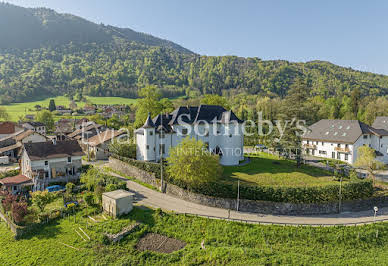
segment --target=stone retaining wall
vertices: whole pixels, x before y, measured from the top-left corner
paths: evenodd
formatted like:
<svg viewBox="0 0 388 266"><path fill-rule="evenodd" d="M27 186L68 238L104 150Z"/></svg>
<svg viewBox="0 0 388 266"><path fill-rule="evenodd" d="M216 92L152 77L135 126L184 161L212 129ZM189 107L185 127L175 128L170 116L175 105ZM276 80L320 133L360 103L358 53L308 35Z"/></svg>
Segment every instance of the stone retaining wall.
<svg viewBox="0 0 388 266"><path fill-rule="evenodd" d="M109 167L126 175L135 178L140 181L151 185L157 187L160 183L158 179L156 179L155 174L143 170L124 162L119 160L112 157L110 157L109 160Z"/></svg>
<svg viewBox="0 0 388 266"><path fill-rule="evenodd" d="M338 202L315 204L302 204L264 201L259 201L240 199L239 204L239 211L246 212L279 215L306 215L329 214L334 214L339 212L339 206ZM166 184L165 189L166 194L183 199L184 200L203 205L220 208L236 210L237 199L218 198L190 192L175 185L170 184ZM135 178L145 183L158 187L160 181L156 179L154 173L149 173L119 160L112 158L109 159L109 164L111 168L124 174ZM343 202L341 206L341 211L344 212L371 210L371 214L374 206L378 206L379 208L388 207L388 197L379 197L363 200L358 200Z"/></svg>

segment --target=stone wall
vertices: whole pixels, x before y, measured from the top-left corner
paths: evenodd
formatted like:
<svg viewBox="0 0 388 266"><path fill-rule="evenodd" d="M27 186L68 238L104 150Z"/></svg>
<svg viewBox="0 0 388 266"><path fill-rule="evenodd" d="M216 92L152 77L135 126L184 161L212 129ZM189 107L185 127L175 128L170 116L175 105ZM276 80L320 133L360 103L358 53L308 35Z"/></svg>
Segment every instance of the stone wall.
<svg viewBox="0 0 388 266"><path fill-rule="evenodd" d="M339 212L339 203L337 202L314 204L300 204L279 202L259 201L240 199L239 204L239 211L246 212L279 215L306 215L329 214L334 214ZM232 199L218 198L190 192L175 185L170 184L166 184L165 189L166 194L183 199L184 200L203 205L220 208L236 210L237 199ZM110 157L109 163L111 168L128 176L133 177L145 183L158 187L159 182L153 173L149 173L119 160ZM380 197L363 200L355 200L341 203L341 211L345 212L371 210L371 214L374 206L381 208L384 207L388 207L388 197Z"/></svg>
<svg viewBox="0 0 388 266"><path fill-rule="evenodd" d="M153 186L158 187L160 183L158 179L157 180L154 173L147 172L129 164L121 161L110 156L109 161L109 167L126 175L127 176L135 178L140 181L149 184Z"/></svg>

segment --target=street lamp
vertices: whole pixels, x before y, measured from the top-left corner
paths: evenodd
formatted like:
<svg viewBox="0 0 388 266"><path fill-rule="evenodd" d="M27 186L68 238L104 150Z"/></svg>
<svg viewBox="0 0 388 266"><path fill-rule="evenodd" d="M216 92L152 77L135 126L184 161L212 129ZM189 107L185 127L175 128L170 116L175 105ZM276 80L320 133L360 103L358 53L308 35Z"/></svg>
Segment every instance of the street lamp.
<svg viewBox="0 0 388 266"><path fill-rule="evenodd" d="M374 208L374 224L376 221L376 216L378 211L378 207L376 205Z"/></svg>

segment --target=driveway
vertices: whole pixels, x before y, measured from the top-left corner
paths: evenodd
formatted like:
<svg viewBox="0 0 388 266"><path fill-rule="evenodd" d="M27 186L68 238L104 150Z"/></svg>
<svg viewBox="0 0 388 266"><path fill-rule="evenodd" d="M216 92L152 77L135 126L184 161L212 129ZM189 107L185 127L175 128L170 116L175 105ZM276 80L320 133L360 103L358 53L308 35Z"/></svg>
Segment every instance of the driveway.
<svg viewBox="0 0 388 266"><path fill-rule="evenodd" d="M360 212L345 213L330 215L308 216L285 216L265 215L253 213L247 213L206 206L186 201L145 187L135 182L128 180L121 176L111 172L110 174L119 178L127 181L127 188L131 191L135 193L135 197L136 205L142 205L153 208L159 208L166 211L172 211L177 213L190 214L217 219L243 220L252 223L282 224L297 225L324 225L328 226L337 225L344 225L349 224L353 225L357 223L372 223L374 219L374 214L373 210ZM376 221L388 220L388 208L383 208L379 210Z"/></svg>

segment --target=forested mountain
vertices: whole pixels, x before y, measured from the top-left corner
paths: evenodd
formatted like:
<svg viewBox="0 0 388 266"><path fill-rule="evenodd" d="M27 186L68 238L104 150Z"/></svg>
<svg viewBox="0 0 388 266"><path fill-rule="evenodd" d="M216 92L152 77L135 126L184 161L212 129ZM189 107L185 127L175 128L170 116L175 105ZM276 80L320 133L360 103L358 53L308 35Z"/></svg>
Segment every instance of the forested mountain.
<svg viewBox="0 0 388 266"><path fill-rule="evenodd" d="M44 8L24 8L5 3L0 3L0 48L5 49L22 48L20 49L36 48L67 44L71 42L75 44L93 43L104 44L113 42L118 39L122 39L130 42L134 41L146 45L168 47L183 53L192 53L192 52L172 42L155 37L147 34L136 32L130 29L120 28L111 26L99 25L76 16L69 14L60 14L50 9Z"/></svg>
<svg viewBox="0 0 388 266"><path fill-rule="evenodd" d="M250 94L285 97L297 77L304 79L309 89L309 95L327 97L339 95L350 95L351 91L358 88L362 96L388 94L388 76L358 71L334 65L328 62L316 61L305 63L292 63L280 60L264 61L257 58L242 58L233 56L213 57L197 55L174 43L130 30L96 24L75 16L57 13L48 9L31 9L0 3L0 97L2 103L28 100L35 97L80 93L96 96L115 96L136 97L138 89L148 84L154 84L161 88L164 97L173 97L183 95L191 96L208 93L219 94L234 94L244 92Z"/></svg>

